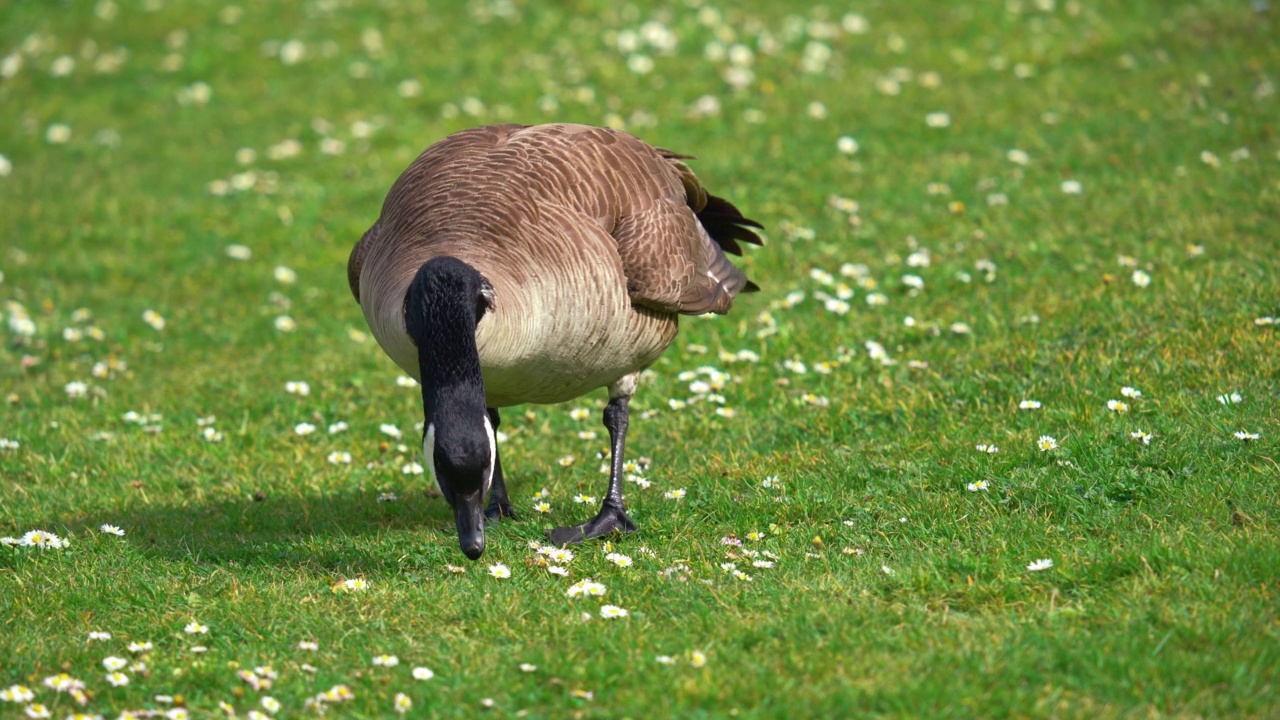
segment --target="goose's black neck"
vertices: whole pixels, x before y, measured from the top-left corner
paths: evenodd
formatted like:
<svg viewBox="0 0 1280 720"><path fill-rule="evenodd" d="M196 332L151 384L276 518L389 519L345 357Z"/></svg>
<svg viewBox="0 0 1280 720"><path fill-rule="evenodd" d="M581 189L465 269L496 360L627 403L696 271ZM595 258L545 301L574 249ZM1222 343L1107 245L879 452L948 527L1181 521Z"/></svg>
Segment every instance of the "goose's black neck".
<svg viewBox="0 0 1280 720"><path fill-rule="evenodd" d="M479 412L484 412L484 389L475 335L477 325L488 306L485 290L488 284L474 267L452 257L439 257L431 260L421 266L406 292L404 308L406 328L418 351L425 413L429 422L440 408L463 406L470 411L477 404Z"/></svg>

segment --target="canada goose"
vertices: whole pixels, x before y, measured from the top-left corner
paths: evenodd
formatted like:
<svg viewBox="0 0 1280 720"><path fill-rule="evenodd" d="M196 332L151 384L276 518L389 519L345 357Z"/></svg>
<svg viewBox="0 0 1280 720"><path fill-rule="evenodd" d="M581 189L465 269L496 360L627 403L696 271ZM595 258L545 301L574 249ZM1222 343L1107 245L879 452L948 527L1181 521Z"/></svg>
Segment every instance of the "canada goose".
<svg viewBox="0 0 1280 720"><path fill-rule="evenodd" d="M580 526L556 528L547 534L557 544L573 543L615 531L632 532L637 528L624 511L621 484L629 405L640 372L656 360L676 336L678 314L727 313L737 292L758 290L723 254L742 254L738 241L761 244L753 229L761 227L723 199L707 194L680 155L653 147L624 132L580 125L555 124L538 126L496 125L460 131L430 146L402 174L388 193L378 220L354 247L348 265L349 284L380 347L406 372L420 380L424 411L423 451L434 480L454 512L462 551L474 561L484 550L483 498L490 495L485 518L514 517L495 440L500 408L525 403L558 403L607 385L610 399L603 416L612 452L609 487L598 516Z"/></svg>

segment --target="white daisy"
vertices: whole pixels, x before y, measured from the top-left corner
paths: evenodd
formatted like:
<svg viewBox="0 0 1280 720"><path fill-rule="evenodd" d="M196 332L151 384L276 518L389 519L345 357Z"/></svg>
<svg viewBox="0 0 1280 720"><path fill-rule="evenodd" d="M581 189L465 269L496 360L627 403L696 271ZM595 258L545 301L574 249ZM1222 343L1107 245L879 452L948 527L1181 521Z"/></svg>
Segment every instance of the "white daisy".
<svg viewBox="0 0 1280 720"><path fill-rule="evenodd" d="M1046 570L1054 566L1053 560L1047 559L1037 559L1027 565L1027 570L1031 572L1037 572Z"/></svg>

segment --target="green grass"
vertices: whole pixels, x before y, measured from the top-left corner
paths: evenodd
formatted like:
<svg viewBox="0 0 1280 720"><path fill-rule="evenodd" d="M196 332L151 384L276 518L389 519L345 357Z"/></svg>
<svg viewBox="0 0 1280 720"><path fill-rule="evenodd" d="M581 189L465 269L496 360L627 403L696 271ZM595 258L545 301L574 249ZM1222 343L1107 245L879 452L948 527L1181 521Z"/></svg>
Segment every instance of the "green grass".
<svg viewBox="0 0 1280 720"><path fill-rule="evenodd" d="M0 335L0 436L21 444L0 452L0 535L47 529L72 540L66 551L0 547L0 687L25 683L61 718L77 708L41 680L64 671L87 682L92 713L163 707L153 696L171 694L202 718L226 700L243 715L269 693L298 717L307 698L342 682L356 693L337 716L390 716L395 693L407 693L418 716L475 717L491 697L494 717L1275 717L1280 715L1280 497L1276 451L1280 365L1276 330L1254 319L1280 315L1276 12L1234 2L1103 2L862 2L868 33L838 31L845 9L758 2L699 12L698 4L521 3L505 18L502 3L247 3L233 25L217 3L117 0L105 21L105 3L16 1L0 8L0 54L21 54L19 72L0 81L0 151L13 167L0 181L0 297L12 302ZM528 542L595 511L571 497L602 494L603 392L567 406L507 409L503 460L522 518L491 531L482 563L465 563L444 501L424 495L429 479L400 473L416 456L420 400L372 340L352 341L365 324L345 285L345 259L399 172L427 143L475 123L553 121L618 122L652 143L695 155L702 180L768 226L769 243L744 260L763 293L742 297L729 317L689 320L637 394L628 451L652 459L649 490L627 489L641 533L613 542L635 565L616 569L599 542L580 548L565 580L534 566ZM670 55L640 46L655 64L648 75L630 71L617 34L654 20L679 37ZM691 396L679 374L706 364L730 373L724 419L705 401L674 412L666 402ZM703 48L716 37L756 49L749 88L735 93ZM777 565L735 580L721 538L759 530ZM127 687L111 688L100 662L136 640L155 644ZM824 310L816 267L853 286L847 315ZM280 673L273 689L255 693L234 671L266 664ZM609 586L605 599L568 599L564 589L589 576ZM254 169L257 188L212 195L210 184ZM207 105L178 102L178 93L200 81L213 88ZM1123 416L1106 409L1124 385L1143 391ZM156 434L120 419L128 411L162 414ZM627 619L582 621L606 601L630 610ZM815 73L801 67L810 42L832 51ZM279 44L295 38L306 44L300 63L281 63ZM128 49L122 67L100 74L93 65L116 48ZM894 96L876 86L897 67L912 71ZM303 149L295 158L271 159L268 148L292 137ZM65 341L62 328L92 325L103 340ZM114 358L128 367L108 378L93 377L93 364ZM719 98L718 116L689 114L702 95ZM195 419L211 415L222 442L203 440ZM838 272L845 262L868 266L863 287ZM25 311L37 330L24 338L6 322ZM535 516L530 498L545 487L554 511ZM719 352L758 352L759 363L720 361ZM869 358L867 340L880 342L896 365ZM72 128L64 145L45 140L52 123ZM49 73L59 55L76 58L69 76ZM857 200L856 223L827 198ZM931 251L928 268L906 264L916 247ZM309 397L285 394L288 380L309 381ZM297 270L296 285L273 279L277 264ZM354 577L370 583L362 593L331 589ZM148 308L167 319L161 332L141 321ZM841 135L857 137L857 155L837 152ZM341 155L320 152L324 136L344 142ZM250 261L228 258L229 244L250 246ZM404 430L403 446L378 430L384 422ZM67 397L70 381L88 382L87 398ZM327 463L330 451L351 451L351 466ZM509 581L485 573L497 561L511 566ZM383 652L401 658L394 669L370 665ZM929 128L925 116L942 110L951 126ZM1062 444L1054 453L1035 449L1041 434ZM1123 255L1151 277L1139 288ZM291 334L273 328L282 313L298 323ZM0 717L22 717L22 704L2 703ZM210 626L207 636L183 635L192 620ZM926 282L914 295L901 279L909 272ZM124 527L123 539L98 532L102 522ZM429 682L410 678L415 665L436 671ZM408 78L422 85L410 98L396 90Z"/></svg>

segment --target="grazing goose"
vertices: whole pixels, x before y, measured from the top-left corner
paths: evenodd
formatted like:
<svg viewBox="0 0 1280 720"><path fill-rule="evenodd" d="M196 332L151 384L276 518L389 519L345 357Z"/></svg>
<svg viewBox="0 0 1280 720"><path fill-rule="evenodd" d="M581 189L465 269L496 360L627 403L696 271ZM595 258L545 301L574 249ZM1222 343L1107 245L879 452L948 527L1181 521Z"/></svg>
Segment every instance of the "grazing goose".
<svg viewBox="0 0 1280 720"><path fill-rule="evenodd" d="M610 399L602 418L611 438L610 483L598 516L583 524L549 531L550 540L560 545L636 527L623 508L621 483L629 405L640 372L656 360L676 336L678 314L727 313L737 293L757 289L724 255L742 253L738 241L761 244L749 221L731 203L707 193L679 155L653 147L624 132L580 125L555 124L538 126L496 125L460 131L432 145L410 165L389 191L378 219L351 251L348 267L349 284L380 347L406 372L420 380L424 411L423 451L434 480L454 512L462 551L474 561L484 550L484 518L514 517L495 440L500 408L525 403L559 403L607 386ZM485 493L491 498L482 514Z"/></svg>

